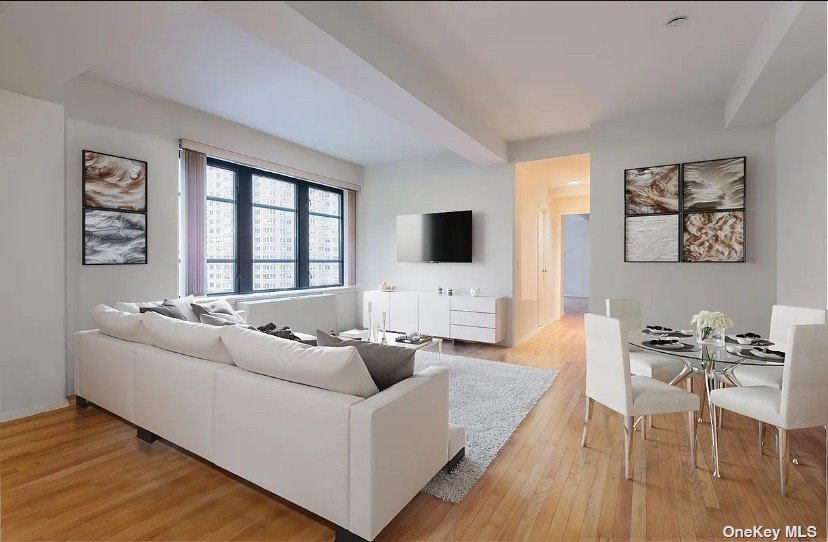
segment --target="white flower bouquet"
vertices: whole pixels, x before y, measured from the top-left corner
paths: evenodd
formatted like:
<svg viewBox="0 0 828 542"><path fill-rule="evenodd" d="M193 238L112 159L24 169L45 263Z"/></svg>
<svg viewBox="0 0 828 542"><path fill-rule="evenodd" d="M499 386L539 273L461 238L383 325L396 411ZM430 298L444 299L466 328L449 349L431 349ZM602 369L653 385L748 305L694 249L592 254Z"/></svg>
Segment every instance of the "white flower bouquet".
<svg viewBox="0 0 828 542"><path fill-rule="evenodd" d="M702 311L692 317L691 324L696 324L696 338L698 342L706 344L718 345L719 346L724 345L725 329L733 325L732 319L723 313L716 311Z"/></svg>

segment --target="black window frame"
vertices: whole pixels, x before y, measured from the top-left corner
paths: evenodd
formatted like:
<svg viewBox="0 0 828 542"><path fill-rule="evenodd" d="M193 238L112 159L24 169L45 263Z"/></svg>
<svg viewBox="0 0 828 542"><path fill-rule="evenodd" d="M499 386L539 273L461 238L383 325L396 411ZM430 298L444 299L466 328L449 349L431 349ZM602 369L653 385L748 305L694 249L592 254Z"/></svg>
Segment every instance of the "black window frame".
<svg viewBox="0 0 828 542"><path fill-rule="evenodd" d="M233 292L222 292L208 295L235 295L339 287L344 285L344 205L345 195L343 190L264 170L211 157L207 157L207 166L233 170L235 179L235 260L227 263L235 263L235 280ZM295 251L293 260L283 259L253 259L253 209L256 207L296 213L295 228ZM323 260L310 260L310 219L312 215L339 219L339 259ZM253 175L290 183L295 186L296 208L292 209L253 202ZM253 289L253 263L294 263L295 282L293 287L258 290ZM334 193L339 196L339 216L314 212L310 212L309 192L311 188L322 191ZM338 283L310 286L310 263L339 263ZM207 260L206 263L221 262L226 260ZM208 196L208 199L225 200Z"/></svg>

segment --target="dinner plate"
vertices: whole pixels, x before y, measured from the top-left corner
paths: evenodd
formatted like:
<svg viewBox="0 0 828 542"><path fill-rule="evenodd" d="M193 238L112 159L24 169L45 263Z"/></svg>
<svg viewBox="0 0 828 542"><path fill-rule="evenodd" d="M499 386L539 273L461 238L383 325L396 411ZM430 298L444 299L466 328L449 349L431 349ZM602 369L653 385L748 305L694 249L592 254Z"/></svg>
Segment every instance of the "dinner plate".
<svg viewBox="0 0 828 542"><path fill-rule="evenodd" d="M668 344L653 344L653 341L649 340L645 341L641 341L643 346L655 349L669 351L689 351L696 350L694 346L689 344L680 342L676 342Z"/></svg>
<svg viewBox="0 0 828 542"><path fill-rule="evenodd" d="M649 328L644 330L645 333L648 333L654 335L666 335L676 332L673 330L659 330L649 329Z"/></svg>
<svg viewBox="0 0 828 542"><path fill-rule="evenodd" d="M760 339L754 339L751 343L745 344L739 343L734 335L726 335L725 341L730 344L739 345L745 348L753 346L772 346L774 343L766 339L758 338Z"/></svg>
<svg viewBox="0 0 828 542"><path fill-rule="evenodd" d="M780 355L769 353L755 348L750 350L750 353L758 357L766 359L780 360L784 360L784 355L780 356Z"/></svg>

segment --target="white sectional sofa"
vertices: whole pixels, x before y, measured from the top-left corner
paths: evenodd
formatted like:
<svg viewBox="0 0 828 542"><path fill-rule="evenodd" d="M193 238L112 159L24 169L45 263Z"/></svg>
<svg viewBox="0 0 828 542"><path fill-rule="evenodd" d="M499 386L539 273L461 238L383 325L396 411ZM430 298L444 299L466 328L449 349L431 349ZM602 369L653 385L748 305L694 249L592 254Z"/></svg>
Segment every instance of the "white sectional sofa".
<svg viewBox="0 0 828 542"><path fill-rule="evenodd" d="M134 314L125 319L122 311L114 333L131 340L126 340L94 330L75 333L75 378L78 407L93 403L137 426L138 437L150 443L158 436L332 522L336 527L336 540L373 540L380 532L441 468L452 468L464 456L464 429L448 425L449 370L433 366L367 398L300 384L244 370L217 353L212 361L156 347L152 337L135 327L136 319L145 320L148 316ZM185 330L181 340L198 341L199 334ZM132 335L122 333L118 326L131 326ZM204 326L180 321L177 325ZM209 352L217 345L206 345L204 351Z"/></svg>

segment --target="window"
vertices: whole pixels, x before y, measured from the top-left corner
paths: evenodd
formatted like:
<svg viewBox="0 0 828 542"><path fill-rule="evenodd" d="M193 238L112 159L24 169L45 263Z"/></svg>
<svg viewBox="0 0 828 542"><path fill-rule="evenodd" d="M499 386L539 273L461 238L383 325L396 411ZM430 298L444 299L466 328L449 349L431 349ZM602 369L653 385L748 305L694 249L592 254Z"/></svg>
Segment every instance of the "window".
<svg viewBox="0 0 828 542"><path fill-rule="evenodd" d="M209 158L207 169L207 205L205 211L205 237L207 260L207 293L246 293L343 285L343 191L240 165Z"/></svg>

